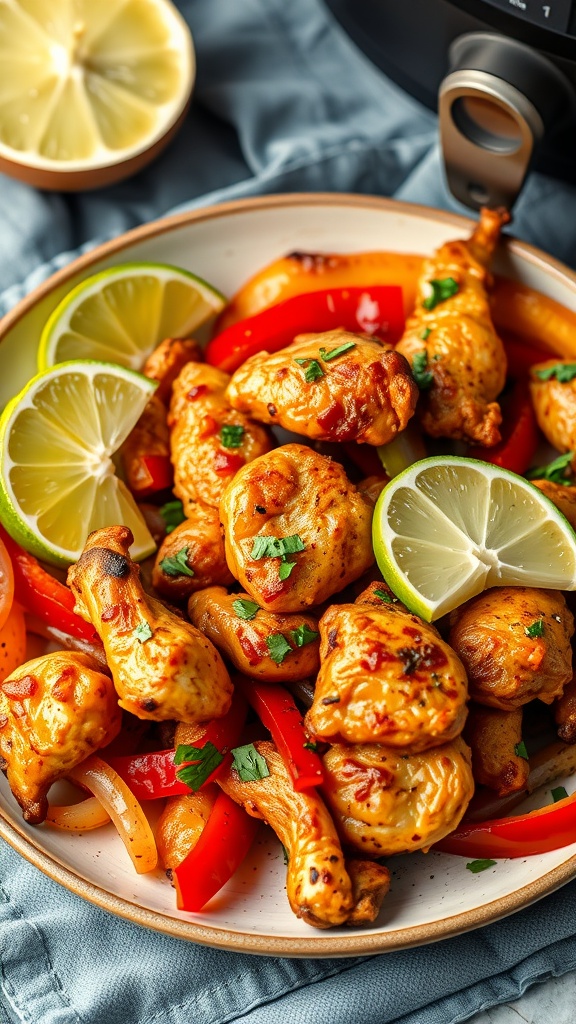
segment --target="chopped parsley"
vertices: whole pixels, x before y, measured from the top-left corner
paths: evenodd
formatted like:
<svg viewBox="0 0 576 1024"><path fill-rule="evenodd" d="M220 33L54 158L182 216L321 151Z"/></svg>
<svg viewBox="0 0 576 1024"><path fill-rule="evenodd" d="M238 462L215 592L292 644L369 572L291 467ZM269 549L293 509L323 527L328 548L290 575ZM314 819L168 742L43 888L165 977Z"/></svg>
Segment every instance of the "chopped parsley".
<svg viewBox="0 0 576 1024"><path fill-rule="evenodd" d="M575 453L571 451L561 455L546 465L529 470L525 475L529 479L544 479L556 483L568 486L571 482L569 471L571 463Z"/></svg>
<svg viewBox="0 0 576 1024"><path fill-rule="evenodd" d="M423 350L416 353L413 358L412 367L412 372L414 379L420 390L426 390L430 388L433 382L433 375L431 371L426 369L428 362L428 356L427 351Z"/></svg>
<svg viewBox="0 0 576 1024"><path fill-rule="evenodd" d="M315 753L319 752L318 751L318 745L317 743L312 741L308 741L303 744L303 748L311 751Z"/></svg>
<svg viewBox="0 0 576 1024"><path fill-rule="evenodd" d="M153 631L150 626L147 622L142 621L138 625L134 630L133 636L141 643L143 643L151 638L153 634Z"/></svg>
<svg viewBox="0 0 576 1024"><path fill-rule="evenodd" d="M246 620L250 620L254 619L260 607L257 603L243 598L239 598L234 601L232 606L235 613L239 618Z"/></svg>
<svg viewBox="0 0 576 1024"><path fill-rule="evenodd" d="M296 647L300 648L315 641L319 637L319 633L309 628L308 624L304 623L293 630L289 631L289 635Z"/></svg>
<svg viewBox="0 0 576 1024"><path fill-rule="evenodd" d="M433 279L428 282L432 290L430 295L422 301L423 307L429 311L433 309L439 304L456 294L459 290L458 282L452 277L448 277L443 279Z"/></svg>
<svg viewBox="0 0 576 1024"><path fill-rule="evenodd" d="M526 760L529 760L528 752L524 741L521 741L514 746L514 751L517 756Z"/></svg>
<svg viewBox="0 0 576 1024"><path fill-rule="evenodd" d="M159 567L168 575L174 577L185 575L185 576L194 577L194 572L187 563L188 553L188 547L183 547L178 551L176 555L166 557L159 562Z"/></svg>
<svg viewBox="0 0 576 1024"><path fill-rule="evenodd" d="M282 847L284 864L287 865L289 864L289 854L287 849L282 843L281 845Z"/></svg>
<svg viewBox="0 0 576 1024"><path fill-rule="evenodd" d="M179 525L186 520L183 510L183 505L181 501L177 500L173 500L160 507L159 512L163 519L166 525L166 533L169 534Z"/></svg>
<svg viewBox="0 0 576 1024"><path fill-rule="evenodd" d="M279 566L279 577L281 581L286 580L290 575L293 569L297 563L294 561L289 561L283 558Z"/></svg>
<svg viewBox="0 0 576 1024"><path fill-rule="evenodd" d="M422 330L422 331L419 336L421 340L422 340L426 341L431 333L431 329L427 327Z"/></svg>
<svg viewBox="0 0 576 1024"><path fill-rule="evenodd" d="M234 760L232 766L237 772L241 781L256 781L268 777L270 773L265 758L260 755L253 744L248 744L233 749L232 752Z"/></svg>
<svg viewBox="0 0 576 1024"><path fill-rule="evenodd" d="M378 589L373 591L374 596L380 598L383 602L388 603L397 603L398 599L391 596L388 592Z"/></svg>
<svg viewBox="0 0 576 1024"><path fill-rule="evenodd" d="M297 358L295 361L300 365L305 368L304 378L306 382L312 382L324 376L324 372L318 360L314 359L301 359Z"/></svg>
<svg viewBox="0 0 576 1024"><path fill-rule="evenodd" d="M244 427L240 425L229 424L225 424L221 426L220 435L220 439L223 446L227 448L237 448L242 445L245 431Z"/></svg>
<svg viewBox="0 0 576 1024"><path fill-rule="evenodd" d="M253 545L250 557L254 560L258 560L265 557L280 557L305 550L305 546L298 534L279 538L272 536L258 536L254 538Z"/></svg>
<svg viewBox="0 0 576 1024"><path fill-rule="evenodd" d="M557 802L568 797L567 791L564 786L559 786L551 790L551 795L554 802Z"/></svg>
<svg viewBox="0 0 576 1024"><path fill-rule="evenodd" d="M525 627L524 631L527 636L531 638L538 638L544 635L544 619L539 619L534 621L531 625Z"/></svg>
<svg viewBox="0 0 576 1024"><path fill-rule="evenodd" d="M487 859L477 859L466 864L466 869L475 874L483 871L491 867L495 866L497 862L494 860L485 858Z"/></svg>
<svg viewBox="0 0 576 1024"><path fill-rule="evenodd" d="M197 791L223 761L223 755L212 742L208 741L201 747L181 744L176 748L174 756L174 763L179 766L185 762L192 762L187 764L176 773L177 778L192 790Z"/></svg>
<svg viewBox="0 0 576 1024"><path fill-rule="evenodd" d="M554 377L558 382L565 383L572 381L576 376L576 363L566 363L560 362L551 366L538 370L534 371L536 376L543 381L547 381Z"/></svg>
<svg viewBox="0 0 576 1024"><path fill-rule="evenodd" d="M293 649L282 633L275 633L266 637L266 643L270 654L270 658L277 664L281 664L285 658Z"/></svg>
<svg viewBox="0 0 576 1024"><path fill-rule="evenodd" d="M356 342L348 342L328 351L324 348L320 348L320 356L324 362L328 362L338 357L356 346Z"/></svg>

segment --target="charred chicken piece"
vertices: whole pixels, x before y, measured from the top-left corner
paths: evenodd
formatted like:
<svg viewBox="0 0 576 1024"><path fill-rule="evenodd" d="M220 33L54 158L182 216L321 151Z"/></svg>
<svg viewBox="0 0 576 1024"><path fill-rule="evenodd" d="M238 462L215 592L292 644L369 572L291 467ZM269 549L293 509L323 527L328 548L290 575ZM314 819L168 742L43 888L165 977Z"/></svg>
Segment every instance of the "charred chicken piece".
<svg viewBox="0 0 576 1024"><path fill-rule="evenodd" d="M512 793L524 791L527 787L530 766L527 758L520 755L518 751L522 742L522 708L503 710L471 702L465 730L466 739L471 748L474 777L477 782L496 792L501 798Z"/></svg>
<svg viewBox="0 0 576 1024"><path fill-rule="evenodd" d="M230 705L232 692L231 682L218 650L195 627L167 609L161 602L146 595L141 585L138 566L129 558L128 551L133 538L129 528L118 526L97 530L90 535L80 558L68 571L68 583L76 598L75 611L94 626L102 640L107 660L122 707L139 718L160 721L172 719L194 723L225 715Z"/></svg>
<svg viewBox="0 0 576 1024"><path fill-rule="evenodd" d="M472 599L451 614L449 642L462 660L468 675L470 695L478 703L504 710L518 708L536 697L548 705L562 694L565 685L572 678L572 654L570 641L574 631L574 619L561 592L523 587L503 587L491 589Z"/></svg>
<svg viewBox="0 0 576 1024"><path fill-rule="evenodd" d="M546 479L535 479L530 481L543 492L556 506L559 510L568 520L572 528L576 530L576 487L557 483Z"/></svg>
<svg viewBox="0 0 576 1024"><path fill-rule="evenodd" d="M573 676L564 689L562 695L554 702L554 717L557 728L558 737L565 743L576 743L576 676Z"/></svg>
<svg viewBox="0 0 576 1024"><path fill-rule="evenodd" d="M217 508L224 490L240 468L271 449L271 439L266 429L230 407L225 397L229 376L215 367L191 362L186 364L174 383L169 415L171 456L174 467L174 493L183 502L184 512L188 516L191 505L199 500Z"/></svg>
<svg viewBox="0 0 576 1024"><path fill-rule="evenodd" d="M500 440L499 426L502 418L499 406L495 400L504 386L507 366L505 351L492 323L487 291L490 281L488 267L500 235L501 228L509 218L507 212L483 209L478 223L470 239L445 243L432 258L425 261L419 283L415 311L408 321L405 332L397 348L418 372L422 388L419 409L424 430L431 436L458 439L485 446L492 446Z"/></svg>
<svg viewBox="0 0 576 1024"><path fill-rule="evenodd" d="M158 821L155 836L159 855L166 870L173 871L196 845L211 813L219 791L215 784L209 784L201 790L169 798Z"/></svg>
<svg viewBox="0 0 576 1024"><path fill-rule="evenodd" d="M171 397L173 383L188 362L202 362L202 351L199 344L192 339L168 338L163 340L151 354L145 362L142 373L150 379L158 381L158 386L155 395L164 405L168 405Z"/></svg>
<svg viewBox="0 0 576 1024"><path fill-rule="evenodd" d="M374 561L371 537L372 505L361 496L340 465L302 445L290 444L276 449L242 469L223 495L219 513L225 530L227 560L232 573L259 606L277 612L297 612L322 602L360 576Z"/></svg>
<svg viewBox="0 0 576 1024"><path fill-rule="evenodd" d="M48 810L47 793L53 783L115 737L121 727L121 715L112 681L97 662L88 655L76 652L54 652L25 663L7 677L0 686L0 762L4 762L10 787L28 822L36 824L44 820Z"/></svg>
<svg viewBox="0 0 576 1024"><path fill-rule="evenodd" d="M530 367L530 391L538 425L551 445L562 453L576 451L576 375L572 375L571 369L574 365L573 360L551 359ZM576 468L576 455L572 461L572 469Z"/></svg>
<svg viewBox="0 0 576 1024"><path fill-rule="evenodd" d="M122 446L121 455L124 471L129 488L136 496L145 497L156 489L153 474L150 467L152 460L157 459L165 460L169 470L170 446L170 437L168 428L166 408L155 393L148 402L143 412ZM164 485L169 486L169 478Z"/></svg>
<svg viewBox="0 0 576 1024"><path fill-rule="evenodd" d="M152 577L152 584L157 592L171 601L177 603L187 599L194 592L216 584L227 586L235 581L226 562L223 533L217 509L201 502L188 505L188 518L165 537L156 556Z"/></svg>
<svg viewBox="0 0 576 1024"><path fill-rule="evenodd" d="M346 922L346 926L357 926L372 923L377 919L383 901L390 888L390 871L383 865L371 861L352 858L347 858L345 864L351 879L354 907Z"/></svg>
<svg viewBox="0 0 576 1024"><path fill-rule="evenodd" d="M335 821L344 846L361 852L365 856L377 857L426 849L456 828L463 816L474 791L470 751L460 736L452 742L421 753L406 755L376 744L356 745L335 743L323 757L326 778L323 794Z"/></svg>
<svg viewBox="0 0 576 1024"><path fill-rule="evenodd" d="M244 675L269 682L292 682L315 676L319 668L319 637L317 620L312 615L292 614L279 614L258 608L246 593L228 594L224 587L211 587L191 595L188 604L188 613L191 620Z"/></svg>
<svg viewBox="0 0 576 1024"><path fill-rule="evenodd" d="M415 409L418 391L405 358L394 349L369 337L340 330L298 336L290 347L272 354L262 352L248 359L233 375L226 394L232 407L265 423L276 424L286 429L313 439L340 442L357 441L377 445L386 444L405 428Z"/></svg>
<svg viewBox="0 0 576 1024"><path fill-rule="evenodd" d="M373 584L355 604L332 605L319 622L321 668L317 679L313 704L306 714L306 728L316 738L329 741L342 740L349 743L380 743L405 753L416 753L452 740L462 731L466 715L467 683L464 668L456 653L444 642L435 628L412 614L383 588ZM385 596L375 605L379 588Z"/></svg>
<svg viewBox="0 0 576 1024"><path fill-rule="evenodd" d="M287 852L287 896L293 912L308 924L323 928L344 924L354 907L351 881L345 867L344 858L334 824L320 796L312 789L298 793L294 788L282 758L273 744L267 741L257 741L254 745L266 762L270 774L262 780L242 782L233 768L218 778L218 783L225 792L252 816L266 821L274 830Z"/></svg>

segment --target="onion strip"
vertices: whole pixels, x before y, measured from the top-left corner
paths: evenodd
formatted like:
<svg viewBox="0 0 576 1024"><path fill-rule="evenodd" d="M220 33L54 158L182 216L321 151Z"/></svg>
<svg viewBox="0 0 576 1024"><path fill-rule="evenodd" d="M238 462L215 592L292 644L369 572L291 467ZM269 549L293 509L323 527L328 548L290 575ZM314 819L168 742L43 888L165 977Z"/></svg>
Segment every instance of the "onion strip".
<svg viewBox="0 0 576 1024"><path fill-rule="evenodd" d="M93 796L70 805L50 805L46 819L47 823L60 830L79 832L90 831L109 823L111 819L109 814L96 797Z"/></svg>
<svg viewBox="0 0 576 1024"><path fill-rule="evenodd" d="M80 765L67 772L67 779L88 790L98 799L110 816L129 854L137 873L143 874L153 870L157 867L158 856L153 832L140 804L117 773L99 757L92 755Z"/></svg>

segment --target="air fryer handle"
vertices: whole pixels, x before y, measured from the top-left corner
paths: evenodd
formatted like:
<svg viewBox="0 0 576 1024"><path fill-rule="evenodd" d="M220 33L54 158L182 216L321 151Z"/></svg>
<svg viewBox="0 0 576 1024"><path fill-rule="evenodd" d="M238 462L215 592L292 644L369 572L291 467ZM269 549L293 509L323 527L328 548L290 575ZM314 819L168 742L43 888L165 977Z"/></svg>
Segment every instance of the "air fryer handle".
<svg viewBox="0 0 576 1024"><path fill-rule="evenodd" d="M456 199L473 209L483 206L511 208L521 190L536 149L551 128L555 128L576 111L576 94L572 86L555 65L536 51L514 40L493 33L475 32L458 37L452 44L449 51L450 69L439 88L439 127L446 176L449 187Z"/></svg>

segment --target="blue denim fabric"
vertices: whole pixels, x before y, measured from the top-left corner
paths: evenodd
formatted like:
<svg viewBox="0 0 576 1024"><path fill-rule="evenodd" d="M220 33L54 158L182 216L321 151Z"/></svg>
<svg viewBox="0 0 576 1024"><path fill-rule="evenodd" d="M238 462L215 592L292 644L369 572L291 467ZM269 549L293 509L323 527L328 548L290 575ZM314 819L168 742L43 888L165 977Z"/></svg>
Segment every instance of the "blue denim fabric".
<svg viewBox="0 0 576 1024"><path fill-rule="evenodd" d="M194 103L182 131L162 157L135 178L105 190L68 196L42 193L0 175L0 313L6 312L29 290L84 249L167 212L256 194L293 191L346 191L384 195L465 212L448 194L442 176L435 117L385 79L352 45L317 0L180 0L179 6L192 28L199 61ZM200 947L138 928L109 915L57 886L0 842L0 1024L218 1024L241 1020L248 1024L358 1024L456 1024L481 1009L516 998L531 983L576 968L576 882L509 919L471 934L419 949L354 960L295 960L247 956ZM571 264L576 264L575 189L533 174L516 206L513 232Z"/></svg>

